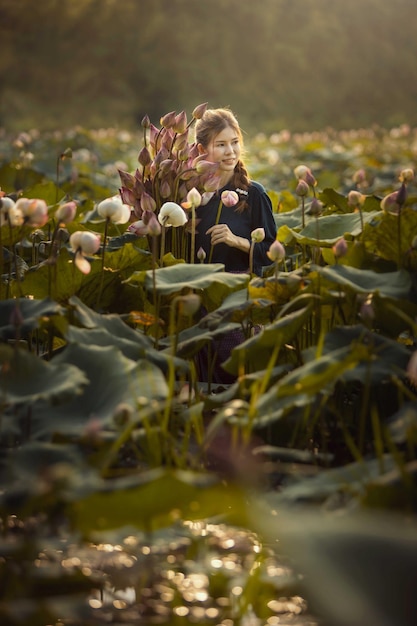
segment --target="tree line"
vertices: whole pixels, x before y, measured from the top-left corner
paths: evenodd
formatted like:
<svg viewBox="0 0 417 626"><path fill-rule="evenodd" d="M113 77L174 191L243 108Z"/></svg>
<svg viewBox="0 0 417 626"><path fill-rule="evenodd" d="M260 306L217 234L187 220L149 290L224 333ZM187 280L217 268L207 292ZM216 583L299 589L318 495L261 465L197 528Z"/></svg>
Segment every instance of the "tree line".
<svg viewBox="0 0 417 626"><path fill-rule="evenodd" d="M162 114L172 110L192 110L198 103L208 101L211 106L230 105L248 129L271 131L285 127L294 130L309 130L331 126L336 128L417 123L417 23L414 19L414 0L272 0L247 1L243 0L39 0L0 0L0 125L11 128L61 128L79 124L92 127L104 126L137 127L145 113L157 122Z"/></svg>

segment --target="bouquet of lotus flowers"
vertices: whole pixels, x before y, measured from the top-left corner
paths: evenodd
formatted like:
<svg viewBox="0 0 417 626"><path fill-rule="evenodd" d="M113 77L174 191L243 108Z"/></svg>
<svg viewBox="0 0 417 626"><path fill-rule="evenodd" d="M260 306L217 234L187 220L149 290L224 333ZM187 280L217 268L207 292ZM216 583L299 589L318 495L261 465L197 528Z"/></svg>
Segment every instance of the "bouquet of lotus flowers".
<svg viewBox="0 0 417 626"><path fill-rule="evenodd" d="M207 107L207 102L196 106L188 123L185 111L168 113L160 119L160 129L153 125L147 115L143 118L142 123L144 144L138 155L139 166L134 174L119 170L121 182L120 195L124 203L131 206L137 220L131 223L128 230L138 235L158 240L160 264L163 264L164 256L169 253L178 258L193 262L194 258L193 241L196 223L194 212L196 207L207 202L219 186L218 171L218 164L207 161L204 154L200 154L197 145L190 132L193 122L203 115Z"/></svg>

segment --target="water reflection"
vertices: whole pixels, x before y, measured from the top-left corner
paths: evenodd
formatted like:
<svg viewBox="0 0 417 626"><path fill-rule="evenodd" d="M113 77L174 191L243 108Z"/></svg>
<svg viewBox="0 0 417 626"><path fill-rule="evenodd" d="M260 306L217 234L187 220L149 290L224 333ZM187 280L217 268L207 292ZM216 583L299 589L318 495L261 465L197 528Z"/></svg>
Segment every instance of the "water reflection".
<svg viewBox="0 0 417 626"><path fill-rule="evenodd" d="M62 561L67 566L75 565L77 559L103 581L101 587L88 599L94 624L115 621L120 624L129 623L134 619L136 624L203 624L217 626L315 626L317 622L309 615L306 601L294 592L298 586L299 580L282 557L269 546L262 545L257 535L249 531L221 524L190 521L185 521L165 530L150 534L129 535L117 544L104 543L90 544L81 555L76 546L77 555L67 554Z"/></svg>

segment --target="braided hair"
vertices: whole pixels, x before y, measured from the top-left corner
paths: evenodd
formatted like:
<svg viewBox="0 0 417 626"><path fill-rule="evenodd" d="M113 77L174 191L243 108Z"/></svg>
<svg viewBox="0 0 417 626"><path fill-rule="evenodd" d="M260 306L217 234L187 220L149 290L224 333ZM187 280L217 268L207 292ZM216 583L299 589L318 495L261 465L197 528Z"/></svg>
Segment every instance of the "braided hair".
<svg viewBox="0 0 417 626"><path fill-rule="evenodd" d="M237 135L239 139L242 150L244 145L242 132L236 117L230 109L226 108L218 108L214 109L207 109L201 118L196 121L196 141L204 147L207 147L214 138L223 130L228 127L232 128ZM231 179L231 184L236 190L239 196L240 200L236 206L235 211L239 213L245 210L248 206L246 200L250 183L250 178L243 161L239 159Z"/></svg>

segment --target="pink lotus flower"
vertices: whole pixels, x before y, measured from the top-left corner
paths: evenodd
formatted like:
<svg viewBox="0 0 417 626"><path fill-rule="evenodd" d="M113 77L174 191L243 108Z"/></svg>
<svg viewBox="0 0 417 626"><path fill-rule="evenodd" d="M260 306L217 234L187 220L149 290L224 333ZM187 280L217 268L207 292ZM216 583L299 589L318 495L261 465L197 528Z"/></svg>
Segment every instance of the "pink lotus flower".
<svg viewBox="0 0 417 626"><path fill-rule="evenodd" d="M87 274L91 271L91 266L85 255L92 255L96 253L100 246L100 238L97 234L87 231L75 231L70 237L70 245L74 254L74 261L76 266L82 273Z"/></svg>
<svg viewBox="0 0 417 626"><path fill-rule="evenodd" d="M33 228L40 228L46 224L49 218L47 205L45 201L41 199L37 199L19 198L16 203L15 208L21 211L23 215L23 219L24 223Z"/></svg>
<svg viewBox="0 0 417 626"><path fill-rule="evenodd" d="M234 191L230 190L226 190L222 192L221 197L222 203L227 207L232 207L236 205L239 201L239 197L237 193Z"/></svg>
<svg viewBox="0 0 417 626"><path fill-rule="evenodd" d="M281 261L285 258L285 249L283 245L277 240L275 240L271 245L269 249L266 254L270 260L276 263L280 262Z"/></svg>

